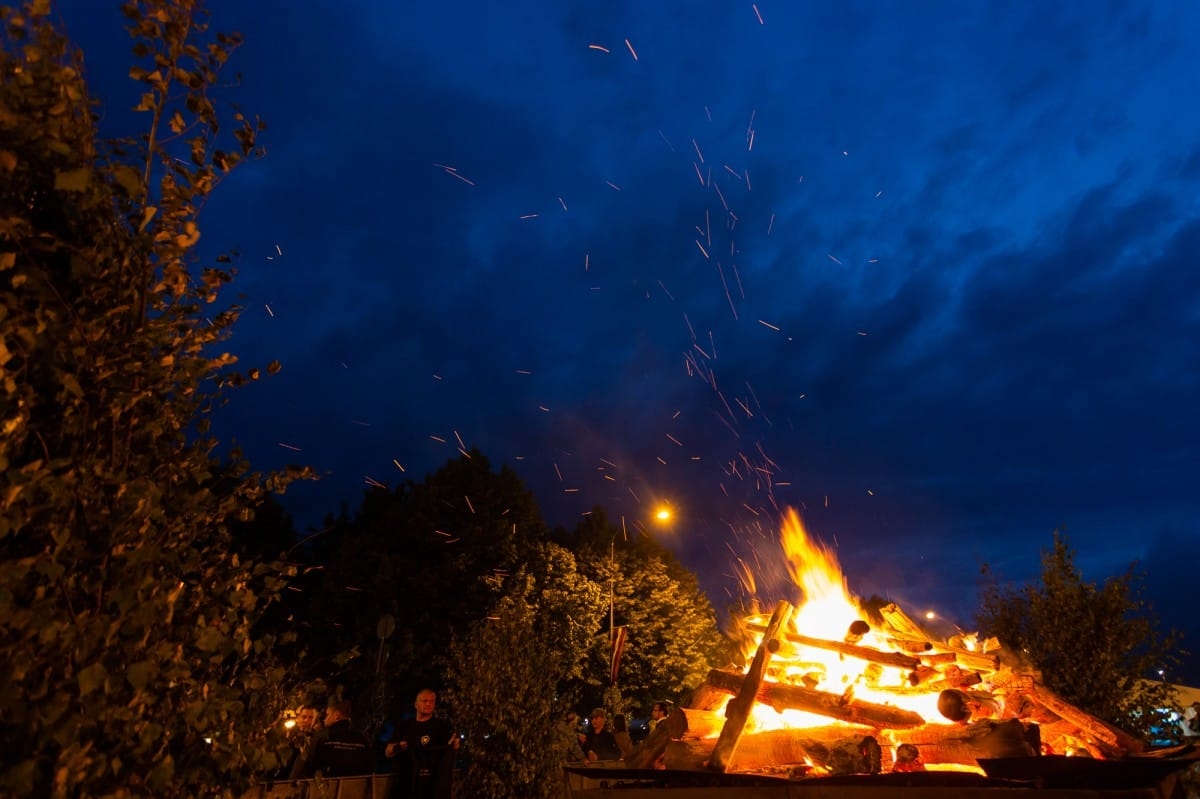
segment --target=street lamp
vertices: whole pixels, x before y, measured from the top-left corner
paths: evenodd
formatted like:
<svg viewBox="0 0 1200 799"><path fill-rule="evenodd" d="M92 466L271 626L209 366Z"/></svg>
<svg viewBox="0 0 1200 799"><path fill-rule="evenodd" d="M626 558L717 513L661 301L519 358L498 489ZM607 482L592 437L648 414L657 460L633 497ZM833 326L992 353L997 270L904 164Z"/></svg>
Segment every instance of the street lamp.
<svg viewBox="0 0 1200 799"><path fill-rule="evenodd" d="M621 647L618 643L615 622L615 540L618 535L615 531L610 541L610 591L609 614L609 643L613 650L612 675L612 681L615 686L617 664ZM670 504L660 502L656 506L651 515L653 522L660 527L668 527L674 515ZM621 533L628 542L629 537L626 527L626 518L621 516ZM635 521L634 526L651 538L644 524L639 521Z"/></svg>

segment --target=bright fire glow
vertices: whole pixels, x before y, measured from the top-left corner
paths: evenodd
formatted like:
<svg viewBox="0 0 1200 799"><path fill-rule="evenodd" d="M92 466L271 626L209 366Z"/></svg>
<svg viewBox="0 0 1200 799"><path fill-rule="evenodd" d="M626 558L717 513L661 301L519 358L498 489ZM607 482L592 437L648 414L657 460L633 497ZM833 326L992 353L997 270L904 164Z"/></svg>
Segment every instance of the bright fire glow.
<svg viewBox="0 0 1200 799"><path fill-rule="evenodd" d="M781 532L781 543L791 577L800 592L788 629L789 635L848 642L885 651L893 650L889 641L873 630L852 639L848 636L851 624L869 618L850 591L835 553L809 535L796 511L790 508L784 516ZM829 650L788 641L771 660L772 679L872 703L891 705L918 713L930 724L950 724L937 710L938 692L897 693L908 686L909 672L901 668L873 664ZM839 723L824 716L792 709L779 712L761 703L756 704L746 730L755 731L822 726ZM748 663L761 642L761 631L770 620L764 615L746 620L758 634L747 638L744 653Z"/></svg>
<svg viewBox="0 0 1200 799"><path fill-rule="evenodd" d="M851 597L835 554L825 546L810 538L795 510L789 509L785 515L781 532L782 545L792 579L803 595L793 615L792 626L794 630L811 636L841 640L850 624L861 615L857 603Z"/></svg>
<svg viewBox="0 0 1200 799"><path fill-rule="evenodd" d="M850 591L834 551L809 536L797 512L789 509L781 522L781 550L797 596L778 602L772 616L757 613L742 620L745 670L715 670L700 705L695 711L697 738L712 738L722 766L732 761L749 769L807 764L812 773L837 773L838 766L826 747L856 747L853 757L871 758L870 748L878 743L879 769L906 772L917 770L982 772L975 759L985 753L994 758L997 745L1011 756L1027 756L1037 751L1070 754L1077 747L1093 758L1137 750L1138 741L1068 705L1040 682L1040 676L994 638L981 639L976 633L938 634L949 625L932 610L921 613L919 623L892 602L866 608ZM756 578L747 562L737 561L746 587L753 587ZM743 756L741 739L756 736ZM723 734L730 723L736 724L736 738ZM771 643L764 646L764 634L773 629ZM730 706L727 694L737 694L739 701Z"/></svg>

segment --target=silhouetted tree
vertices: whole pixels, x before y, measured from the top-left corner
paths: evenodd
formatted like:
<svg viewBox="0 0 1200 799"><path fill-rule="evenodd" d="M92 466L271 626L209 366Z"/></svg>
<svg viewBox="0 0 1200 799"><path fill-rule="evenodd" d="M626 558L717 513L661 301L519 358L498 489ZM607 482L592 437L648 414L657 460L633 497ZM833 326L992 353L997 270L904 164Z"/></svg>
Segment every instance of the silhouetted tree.
<svg viewBox="0 0 1200 799"><path fill-rule="evenodd" d="M454 630L464 630L485 616L497 596L485 578L498 579L512 573L548 536L533 496L508 466L494 472L483 453L473 451L451 461L419 483L407 482L393 489L367 490L360 511L325 537L331 549L324 587L320 593L329 650L357 653L339 678L352 696L364 697L382 713L390 702L402 713L418 688L440 685L446 651ZM381 646L376 627L385 615L396 621L394 631Z"/></svg>
<svg viewBox="0 0 1200 799"><path fill-rule="evenodd" d="M197 213L218 183L241 159L256 154L260 125L236 112L229 127L220 127L211 91L238 38L209 32L199 3L141 0L124 4L138 65L130 72L144 92L137 108L148 122L141 136L112 146L98 140L80 56L50 22L48 1L0 10L5 32L0 51L0 333L0 635L4 656L0 660L0 794L21 796L192 795L232 791L277 764L277 746L270 733L289 681L286 667L272 656L274 638L255 628L264 607L282 590L289 568L240 557L228 526L304 470L261 478L237 454L218 464L208 419L227 387L258 378L260 370L234 371L235 357L223 349L239 310L218 304L219 292L233 277L228 267L196 268Z"/></svg>
<svg viewBox="0 0 1200 799"><path fill-rule="evenodd" d="M1043 553L1039 584L1005 585L996 582L988 566L983 573L993 581L983 587L977 621L981 633L995 637L1042 672L1044 683L1071 703L1096 716L1125 729L1145 735L1159 721L1156 710L1173 705L1166 685L1156 679L1159 669L1169 669L1175 664L1176 634L1161 635L1152 608L1142 599L1143 579L1133 563L1123 575L1109 577L1099 584L1085 580L1074 562L1074 553L1062 531L1055 531L1052 549Z"/></svg>

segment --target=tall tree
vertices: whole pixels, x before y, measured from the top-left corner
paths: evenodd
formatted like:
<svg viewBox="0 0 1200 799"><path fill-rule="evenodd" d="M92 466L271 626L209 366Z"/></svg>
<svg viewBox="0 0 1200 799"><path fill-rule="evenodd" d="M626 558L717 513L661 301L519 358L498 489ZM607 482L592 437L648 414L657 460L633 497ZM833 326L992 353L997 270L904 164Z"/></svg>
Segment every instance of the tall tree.
<svg viewBox="0 0 1200 799"><path fill-rule="evenodd" d="M472 624L467 633L451 642L448 660L448 704L460 725L468 734L467 767L460 793L481 799L548 799L561 795L561 770L572 730L564 728L562 718L572 699L562 691L568 679L580 677L582 665L599 619L606 607L602 588L579 573L572 553L552 543L532 549L527 564L503 580L490 579L488 589L499 593L486 615Z"/></svg>
<svg viewBox="0 0 1200 799"><path fill-rule="evenodd" d="M1076 706L1112 724L1146 735L1157 721L1157 710L1172 705L1168 686L1156 679L1160 669L1169 669L1175 664L1177 635L1160 633L1154 611L1142 597L1143 579L1133 563L1124 574L1110 577L1099 583L1086 580L1075 564L1075 555L1062 531L1055 531L1052 549L1043 553L1039 584L1004 585L994 579L983 588L977 622L982 633L995 637L1040 670L1046 685ZM984 568L985 576L992 577L989 567Z"/></svg>
<svg viewBox="0 0 1200 799"><path fill-rule="evenodd" d="M324 618L337 643L327 649L352 651L356 647L359 655L340 678L350 694L368 700L378 712L388 711L387 702L396 702L396 711L406 710L416 689L440 683L446 649L454 630L464 630L485 616L496 597L491 583L513 572L548 536L535 501L516 473L506 466L494 471L486 457L476 449L450 461L419 483L408 482L393 489L372 489L365 494L360 511L328 535L331 546L328 575L319 600L326 605ZM377 634L379 619L389 615L395 622L395 630L382 645Z"/></svg>
<svg viewBox="0 0 1200 799"><path fill-rule="evenodd" d="M682 701L701 683L711 666L725 664L733 654L717 625L714 611L695 575L676 560L673 555L650 536L611 524L603 510L596 507L566 539L578 554L581 571L604 588L611 605L594 637L580 691L589 703L614 705L611 709L622 713L629 708L648 709L655 700ZM618 692L610 690L612 651L609 626L626 628L626 643L618 665Z"/></svg>
<svg viewBox="0 0 1200 799"><path fill-rule="evenodd" d="M255 771L273 768L276 751L270 732L288 672L272 656L273 639L255 628L263 608L282 588L287 568L240 558L230 537L229 519L247 518L267 490L281 490L290 477L254 475L235 452L231 463L218 464L208 419L227 387L258 377L258 370L236 373L234 356L222 350L239 310L218 304L219 290L233 278L227 266L197 269L198 209L229 169L257 151L258 123L235 113L228 131L220 126L212 90L238 39L209 31L198 1L142 0L123 6L133 38L146 127L141 137L110 147L98 139L80 57L50 21L48 0L0 11L6 34L0 53L0 435L0 750L0 793L8 795L187 795L237 790Z"/></svg>

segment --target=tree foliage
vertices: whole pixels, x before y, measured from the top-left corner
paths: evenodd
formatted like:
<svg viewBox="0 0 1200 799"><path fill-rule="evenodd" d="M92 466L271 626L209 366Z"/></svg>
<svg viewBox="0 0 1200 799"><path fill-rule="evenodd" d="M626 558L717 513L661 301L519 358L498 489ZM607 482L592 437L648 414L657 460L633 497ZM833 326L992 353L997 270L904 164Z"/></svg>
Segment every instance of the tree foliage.
<svg viewBox="0 0 1200 799"><path fill-rule="evenodd" d="M609 676L609 597L612 584L616 622L630 628L620 687L623 696L611 709L646 708L656 698L682 699L725 654L713 612L695 577L646 536L626 541L597 508L574 533L559 530L553 543L530 492L510 468L494 471L483 454L472 450L416 483L368 491L358 512L335 521L326 535L327 574L312 616L325 642L313 651L356 651L359 655L333 678L370 713L404 712L418 688L445 688L443 708L469 736L464 793L479 797L538 796L561 787L562 749L553 745L564 709L599 704L604 700ZM381 643L375 626L384 615L395 619L395 632Z"/></svg>
<svg viewBox="0 0 1200 799"><path fill-rule="evenodd" d="M611 624L626 627L627 638L618 673L619 698L614 713L634 709L645 711L657 700L683 701L703 681L710 667L726 664L732 655L728 640L720 633L711 604L700 588L697 578L649 535L629 533L611 524L602 510L597 507L566 539L578 554L581 571L602 586L612 603ZM611 650L607 614L591 645L587 668L580 682L580 693L592 704L602 704L618 692L605 691L610 675Z"/></svg>
<svg viewBox="0 0 1200 799"><path fill-rule="evenodd" d="M367 711L379 714L408 707L415 692L423 687L440 685L446 650L454 630L465 630L485 616L496 598L488 579L511 574L547 539L546 527L530 492L508 466L494 471L483 453L472 451L448 462L420 483L407 482L393 489L372 489L366 493L358 513L335 524L326 536L327 573L322 590L313 599L322 606L313 613L320 642L312 648L326 653L347 651L359 654L336 676L351 697L370 698ZM395 621L395 632L382 643L377 635L378 621L388 615Z"/></svg>
<svg viewBox="0 0 1200 799"><path fill-rule="evenodd" d="M476 621L465 636L453 640L448 652L448 703L468 735L468 765L459 792L482 799L501 799L517 796L527 799L548 799L561 795L561 768L567 748L561 719L570 699L560 692L567 679L578 678L596 626L607 605L599 586L577 573L574 555L553 543L539 547L526 566L510 577L488 581L500 594L486 616Z"/></svg>
<svg viewBox="0 0 1200 799"><path fill-rule="evenodd" d="M142 85L143 135L110 145L99 140L80 57L50 22L48 0L2 10L6 31L0 63L0 414L0 736L0 794L68 796L211 794L215 785L233 791L256 770L272 768L277 748L269 732L288 673L272 656L273 638L255 628L262 611L287 579L287 567L241 558L230 544L230 520L248 517L267 491L280 489L305 470L262 478L233 453L231 462L219 462L208 418L228 387L259 377L259 370L235 371L236 358L223 349L240 309L219 304L220 291L234 276L228 266L197 268L198 210L227 172L257 150L258 123L235 112L231 129L223 129L211 92L238 39L211 32L197 1L143 0L124 4L137 62L129 75Z"/></svg>
<svg viewBox="0 0 1200 799"><path fill-rule="evenodd" d="M1065 535L1056 531L1052 549L1043 553L1040 583L1017 586L1003 585L994 580L983 588L977 622L982 633L995 636L1041 671L1045 685L1073 704L1105 721L1146 735L1156 720L1156 710L1173 704L1165 684L1155 679L1160 669L1168 669L1175 663L1176 635L1160 633L1151 607L1142 597L1142 578L1133 565L1122 575L1110 577L1099 584L1083 579Z"/></svg>

